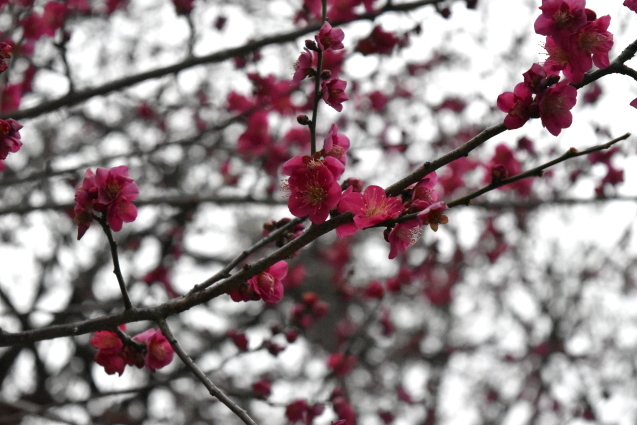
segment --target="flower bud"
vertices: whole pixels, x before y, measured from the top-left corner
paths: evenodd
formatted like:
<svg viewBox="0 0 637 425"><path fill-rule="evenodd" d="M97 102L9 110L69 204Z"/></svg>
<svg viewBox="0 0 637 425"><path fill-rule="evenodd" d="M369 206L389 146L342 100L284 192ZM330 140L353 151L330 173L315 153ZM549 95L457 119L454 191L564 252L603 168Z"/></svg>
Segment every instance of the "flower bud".
<svg viewBox="0 0 637 425"><path fill-rule="evenodd" d="M307 115L304 115L302 114L297 116L297 122L301 125L309 125L311 121L310 120Z"/></svg>

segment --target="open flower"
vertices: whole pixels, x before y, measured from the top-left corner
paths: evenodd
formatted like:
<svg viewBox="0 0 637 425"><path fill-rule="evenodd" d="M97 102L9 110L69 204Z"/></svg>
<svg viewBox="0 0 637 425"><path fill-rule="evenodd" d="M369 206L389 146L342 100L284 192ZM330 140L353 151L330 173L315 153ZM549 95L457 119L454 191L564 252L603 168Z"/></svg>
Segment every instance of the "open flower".
<svg viewBox="0 0 637 425"><path fill-rule="evenodd" d="M408 247L415 243L422 232L422 228L419 220L413 219L398 224L388 233L386 238L390 245L389 259L395 258L400 252L404 252Z"/></svg>
<svg viewBox="0 0 637 425"><path fill-rule="evenodd" d="M330 106L340 113L343 108L342 103L350 99L344 91L347 85L347 82L336 77L332 77L322 82L321 92L323 100Z"/></svg>
<svg viewBox="0 0 637 425"><path fill-rule="evenodd" d="M92 222L94 212L98 211L104 213L109 227L114 231L121 230L123 222L133 222L137 216L137 207L132 203L139 193L138 187L129 176L127 166L120 166L110 169L98 168L95 175L89 168L85 173L85 177L80 186L76 189L74 213L74 220L78 226L78 240L82 237Z"/></svg>
<svg viewBox="0 0 637 425"><path fill-rule="evenodd" d="M538 96L538 102L540 115L542 124L549 132L555 136L560 135L561 129L570 127L572 123L572 115L570 111L576 103L577 91L570 83L569 80L563 80L554 86L550 87Z"/></svg>
<svg viewBox="0 0 637 425"><path fill-rule="evenodd" d="M146 345L146 352L144 358L144 366L153 372L167 365L172 361L174 354L174 350L160 329L150 329L133 337L133 340L142 343Z"/></svg>
<svg viewBox="0 0 637 425"><path fill-rule="evenodd" d="M504 120L505 126L509 129L516 129L521 127L531 118L537 118L537 105L533 104L532 93L528 86L524 83L518 83L515 87L513 92L506 92L497 97L497 107L503 112L508 114Z"/></svg>
<svg viewBox="0 0 637 425"><path fill-rule="evenodd" d="M333 28L330 23L326 21L323 24L319 32L315 37L315 39L319 48L324 51L339 50L345 48L342 42L344 38L344 32L339 28Z"/></svg>
<svg viewBox="0 0 637 425"><path fill-rule="evenodd" d="M404 207L401 201L396 197L388 197L385 192L381 187L372 185L366 188L364 193L357 193L348 188L340 202L338 208L339 212L347 211L354 213L354 220L355 228L340 226L337 230L340 237L353 233L358 229L363 229L374 225L386 220L398 217L403 212Z"/></svg>
<svg viewBox="0 0 637 425"><path fill-rule="evenodd" d="M293 83L297 83L301 81L307 77L311 77L314 71L312 66L313 56L311 52L310 52L306 47L297 60L294 65L294 74L292 79Z"/></svg>
<svg viewBox="0 0 637 425"><path fill-rule="evenodd" d="M248 280L249 285L265 302L272 303L276 303L282 299L284 291L282 280L287 274L288 266L285 261L280 261L271 266L263 272L260 273Z"/></svg>

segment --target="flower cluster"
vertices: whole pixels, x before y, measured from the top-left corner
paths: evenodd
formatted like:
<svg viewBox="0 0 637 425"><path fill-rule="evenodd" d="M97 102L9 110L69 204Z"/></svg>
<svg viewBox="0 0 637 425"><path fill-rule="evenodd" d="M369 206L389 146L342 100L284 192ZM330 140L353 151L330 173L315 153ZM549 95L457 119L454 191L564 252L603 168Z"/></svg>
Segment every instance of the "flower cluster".
<svg viewBox="0 0 637 425"><path fill-rule="evenodd" d="M106 374L122 374L126 365L133 366L140 368L145 367L153 372L167 365L172 361L174 350L161 331L157 329L150 329L135 336L129 341L125 336L123 341L116 332L108 331L97 331L90 340L91 345L98 350L94 358L95 362L104 367ZM125 332L125 325L121 325L120 329Z"/></svg>
<svg viewBox="0 0 637 425"><path fill-rule="evenodd" d="M78 226L78 241L82 237L91 224L94 212L101 212L109 227L114 231L120 231L124 222L133 222L137 216L137 209L133 203L139 192L138 187L130 177L127 166L119 166L111 169L98 168L95 174L90 169L86 170L84 180L77 189L75 195L74 220Z"/></svg>
<svg viewBox="0 0 637 425"><path fill-rule="evenodd" d="M321 78L321 90L320 97L330 106L340 112L343 108L342 103L349 99L345 91L347 85L346 81L340 79L327 70L319 75L313 67L315 55L319 52L324 53L343 49L344 32L338 28L333 28L328 22L324 22L319 32L315 37L315 41L309 40L306 41L306 47L299 57L294 66L295 72L292 80L294 84L299 82L307 77L312 77Z"/></svg>
<svg viewBox="0 0 637 425"><path fill-rule="evenodd" d="M323 223L327 218L331 210L337 206L341 199L342 193L341 187L338 182L344 171L346 162L346 154L349 147L349 139L345 136L338 133L338 126L333 124L325 140L323 149L312 156L296 156L284 163L282 169L283 174L289 176L285 186L290 192L288 207L293 215L299 217L309 216L310 220L315 224Z"/></svg>
<svg viewBox="0 0 637 425"><path fill-rule="evenodd" d="M598 18L594 11L585 8L585 0L543 0L541 8L542 13L535 22L535 33L547 36L545 46L549 56L543 65L535 64L524 74L524 82L516 85L513 92L507 92L500 95L497 101L498 108L508 114L503 123L509 130L523 126L530 118L541 118L543 126L553 135L560 135L561 129L570 127L572 120L572 115L570 111L576 102L577 90L569 84L580 82L594 64L601 69L609 66L608 54L613 44L613 35L607 31L610 21L610 15ZM561 81L559 76L560 70L566 78Z"/></svg>
<svg viewBox="0 0 637 425"><path fill-rule="evenodd" d="M3 160L5 160L9 153L15 153L21 148L22 144L20 137L19 131L23 126L15 120L11 119L4 120L0 119L0 170L4 169L4 165Z"/></svg>
<svg viewBox="0 0 637 425"><path fill-rule="evenodd" d="M438 201L438 194L434 188L437 182L437 174L433 172L421 179L417 184L407 191L407 199L404 203L405 210L410 213L417 213L416 218L405 221L399 223L391 229L387 229L385 233L385 238L390 244L390 249L389 258L393 259L401 252L414 243L420 235L422 231L422 226L429 225L433 231L437 231L439 224L447 224L448 218L443 213L447 208L446 203L442 201Z"/></svg>

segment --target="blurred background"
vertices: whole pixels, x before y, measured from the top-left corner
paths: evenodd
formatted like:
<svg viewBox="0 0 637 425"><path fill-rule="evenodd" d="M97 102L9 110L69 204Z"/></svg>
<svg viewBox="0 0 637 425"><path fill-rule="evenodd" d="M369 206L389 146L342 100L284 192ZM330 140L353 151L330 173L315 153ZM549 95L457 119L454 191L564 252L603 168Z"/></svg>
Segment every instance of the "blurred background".
<svg viewBox="0 0 637 425"><path fill-rule="evenodd" d="M637 419L637 341L635 139L634 135L609 150L558 164L544 174L482 195L470 206L448 210L449 222L435 233L427 228L408 251L392 261L381 229L368 229L339 240L332 231L291 258L284 299L273 306L260 301L235 303L226 294L169 319L173 332L198 365L258 423L277 425L293 422L322 425L341 419L358 424L633 424ZM70 0L65 2L16 0L0 3L1 40L14 44L8 70L2 74L1 118L20 121L23 147L4 161L0 181L0 327L9 333L74 322L122 311L122 304L106 238L95 223L79 242L73 220L74 193L86 170L126 165L140 190L137 219L116 233L122 270L134 305L153 306L190 291L262 237L264 223L289 217L279 166L292 156L309 153L309 133L295 118L311 112L313 81L291 84L295 60L320 26L316 0ZM498 94L512 90L533 63L545 61L544 38L532 31L540 0L329 1L328 16L345 31L344 50L326 54L324 66L347 83L348 99L341 114L321 104L317 122L319 148L333 122L352 141L345 175L386 188L423 163L440 157L506 116L495 107ZM109 375L95 362L89 334L0 349L0 424L235 424L241 421L206 392L177 359L156 373L128 367L122 376ZM609 75L579 90L572 126L555 138L536 120L500 135L438 171L437 194L448 203L490 183L490 166L507 161L527 170L562 155L570 147L583 150L635 130L637 111L627 104L637 96L637 83L622 75ZM614 43L611 60L637 38L637 15L616 1L589 0L586 5L600 16L610 15ZM141 322L127 325L131 336L157 325ZM245 260L254 261L277 249L273 244Z"/></svg>

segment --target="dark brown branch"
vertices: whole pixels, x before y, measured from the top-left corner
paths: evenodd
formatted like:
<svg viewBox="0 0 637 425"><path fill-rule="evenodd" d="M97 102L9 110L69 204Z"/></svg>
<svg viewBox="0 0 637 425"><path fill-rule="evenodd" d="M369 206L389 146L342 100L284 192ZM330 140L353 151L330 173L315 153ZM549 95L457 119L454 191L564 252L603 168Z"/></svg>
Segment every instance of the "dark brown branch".
<svg viewBox="0 0 637 425"><path fill-rule="evenodd" d="M469 205L471 200L485 193L493 190L497 188L514 182L520 180L531 177L541 177L544 170L552 166L565 161L569 159L589 154L595 152L607 149L620 141L627 139L631 133L627 133L604 144L592 147L583 151L579 151L574 148L570 148L566 153L559 157L546 163L527 171L499 181L494 182L466 196L453 201L447 204L448 208L452 208L461 205Z"/></svg>
<svg viewBox="0 0 637 425"><path fill-rule="evenodd" d="M244 282L277 262L288 258L297 251L321 236L352 220L353 216L350 212L337 216L319 225L313 225L301 235L265 258L246 266L230 277L221 281L216 281L217 277L213 276L200 284L207 287L206 289L177 298L155 307L135 308L124 312L87 320L73 324L57 325L16 333L0 332L0 346L8 346L67 336L78 335L114 327L121 324L144 320L159 320L171 315L177 314L224 294L240 283ZM463 145L434 161L426 163L406 177L386 189L388 195L396 196L408 186L417 182L424 176L461 157L466 156L474 149L493 137L505 131L503 123L486 129ZM612 63L622 60L628 60L637 51L637 40ZM599 70L592 73L587 77L605 71ZM597 78L587 80L586 85ZM579 88L586 84L580 83Z"/></svg>
<svg viewBox="0 0 637 425"><path fill-rule="evenodd" d="M231 272L237 265L243 261L250 255L262 247L278 239L293 227L305 221L305 218L295 218L280 228L275 230L265 237L260 240L249 248L245 250L218 272L204 283L199 285L194 286L190 293L196 292L206 288L220 280L229 277Z"/></svg>
<svg viewBox="0 0 637 425"><path fill-rule="evenodd" d="M550 206L567 206L582 205L599 204L617 201L618 202L637 202L637 196L611 196L613 197L590 198L584 198L580 199L576 198L537 199L513 200L491 201L485 201L471 202L471 208L482 208L488 210L509 210L524 209L528 210Z"/></svg>
<svg viewBox="0 0 637 425"><path fill-rule="evenodd" d="M182 348L172 333L165 320L161 318L158 322L160 329L182 361L195 376L208 390L212 396L216 398L229 408L234 413L247 425L257 425L254 421L247 413L247 412L236 404L227 396L207 377Z"/></svg>
<svg viewBox="0 0 637 425"><path fill-rule="evenodd" d="M113 273L115 274L122 294L124 305L126 310L132 309L132 305L121 270L118 257L117 244L114 239L110 228L107 223L105 215L102 217L95 217L96 221L99 223L107 237L109 244L114 267Z"/></svg>

